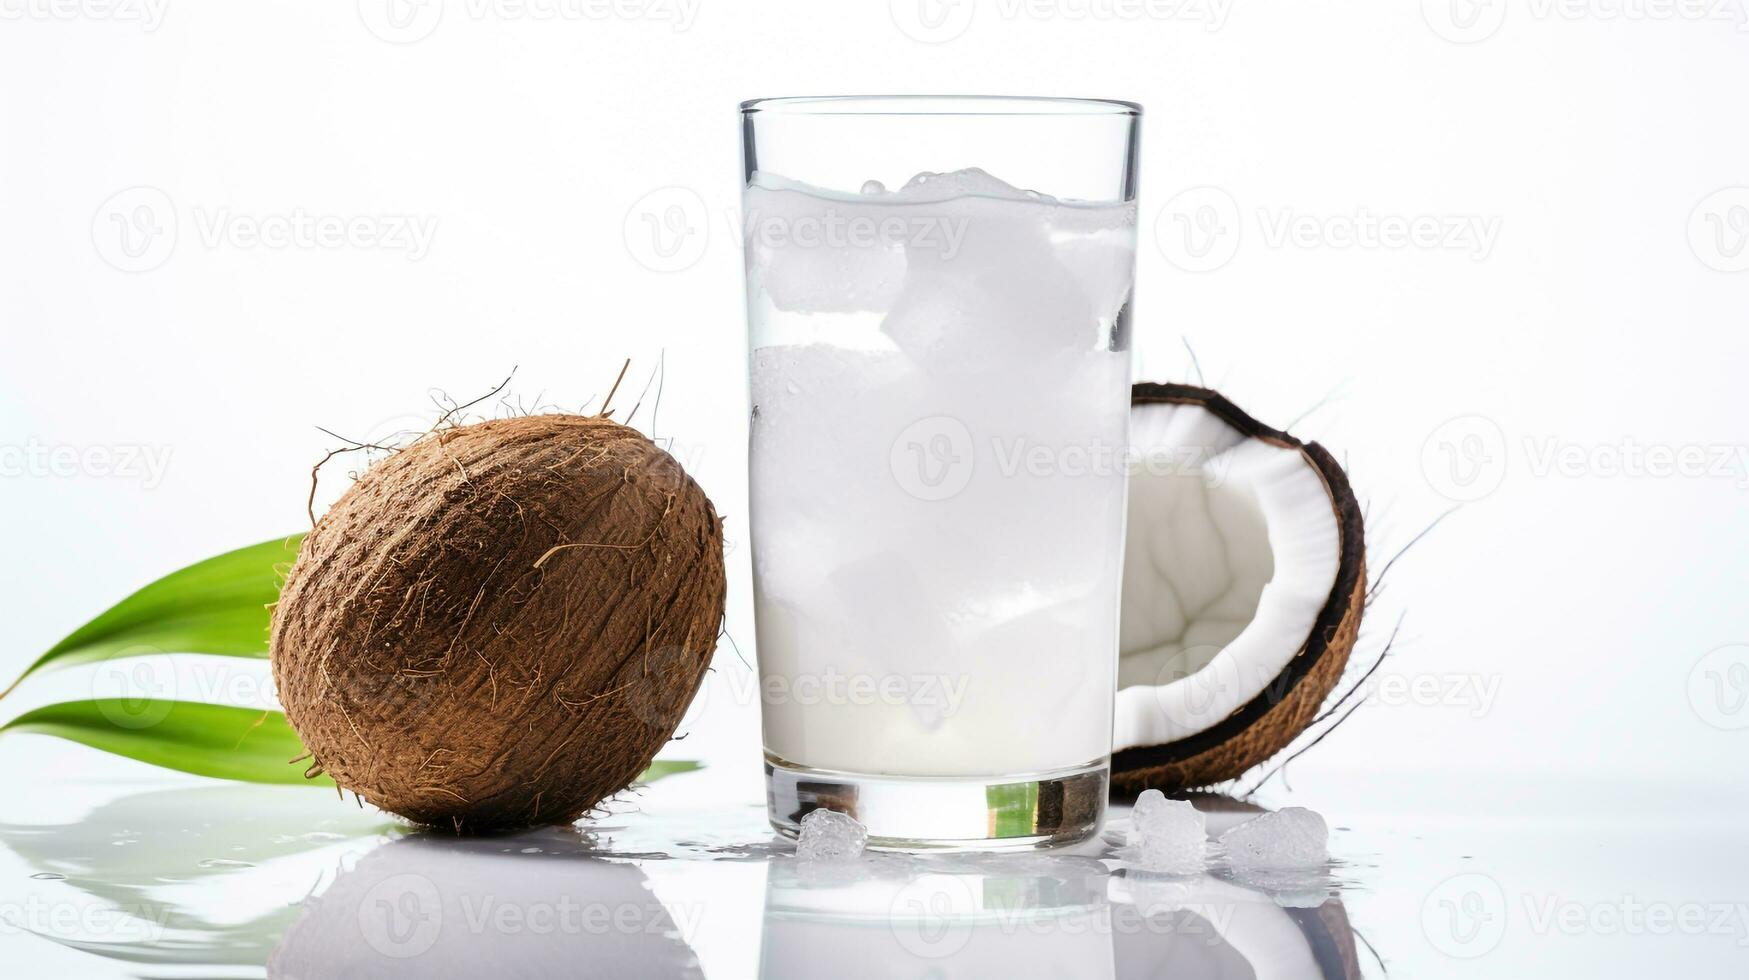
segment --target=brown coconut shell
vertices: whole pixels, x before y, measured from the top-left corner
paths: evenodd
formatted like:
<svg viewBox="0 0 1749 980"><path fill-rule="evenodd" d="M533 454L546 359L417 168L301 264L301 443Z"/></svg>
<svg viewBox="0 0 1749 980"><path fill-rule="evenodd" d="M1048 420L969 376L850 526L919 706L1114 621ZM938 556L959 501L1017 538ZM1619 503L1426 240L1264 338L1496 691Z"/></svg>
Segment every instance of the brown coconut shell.
<svg viewBox="0 0 1749 980"><path fill-rule="evenodd" d="M571 822L633 781L671 737L710 663L723 613L725 589L721 521L708 498L669 455L635 430L602 417L536 415L441 429L369 468L316 524L304 542L274 611L271 639L273 673L286 714L320 769L370 803L415 821L465 831Z"/></svg>
<svg viewBox="0 0 1749 980"><path fill-rule="evenodd" d="M1189 385L1138 383L1132 389L1132 406L1152 404L1195 405L1204 408L1246 436L1300 452L1324 481L1338 524L1341 551L1335 583L1308 636L1287 666L1261 693L1221 721L1199 733L1166 745L1133 747L1113 754L1113 791L1130 796L1150 788L1172 793L1229 781L1273 757L1306 730L1341 677L1359 633L1367 589L1363 518L1346 475L1331 453L1317 443L1309 443L1262 424L1214 390Z"/></svg>

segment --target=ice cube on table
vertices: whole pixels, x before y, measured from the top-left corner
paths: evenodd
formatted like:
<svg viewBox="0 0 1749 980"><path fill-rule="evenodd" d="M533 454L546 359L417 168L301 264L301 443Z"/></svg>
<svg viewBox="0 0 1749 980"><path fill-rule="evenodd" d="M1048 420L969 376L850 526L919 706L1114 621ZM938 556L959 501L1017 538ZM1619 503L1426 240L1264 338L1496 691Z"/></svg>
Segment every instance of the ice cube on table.
<svg viewBox="0 0 1749 980"><path fill-rule="evenodd" d="M868 836L866 828L853 817L840 812L823 809L815 809L802 817L797 850L797 857L802 861L836 862L854 861L860 858L866 846Z"/></svg>
<svg viewBox="0 0 1749 980"><path fill-rule="evenodd" d="M1128 837L1132 858L1146 870L1180 873L1197 873L1203 870L1206 839L1206 823L1203 814L1187 801L1168 800L1159 790L1145 790L1137 799L1131 813L1131 827Z"/></svg>
<svg viewBox="0 0 1749 980"><path fill-rule="evenodd" d="M1279 811L1265 814L1232 828L1220 837L1230 862L1237 867L1260 868L1303 868L1323 865L1328 859L1328 826L1317 812L1301 807L1286 807Z"/></svg>

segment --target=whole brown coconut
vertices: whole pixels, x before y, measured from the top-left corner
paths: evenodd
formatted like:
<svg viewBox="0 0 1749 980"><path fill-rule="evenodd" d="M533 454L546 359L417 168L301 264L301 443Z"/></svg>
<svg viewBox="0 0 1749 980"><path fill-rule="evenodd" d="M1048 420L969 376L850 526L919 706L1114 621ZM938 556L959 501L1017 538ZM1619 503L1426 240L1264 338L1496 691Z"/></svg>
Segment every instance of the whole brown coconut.
<svg viewBox="0 0 1749 980"><path fill-rule="evenodd" d="M374 805L422 823L469 831L571 822L632 781L672 735L707 670L722 618L725 589L721 521L708 498L671 457L638 432L603 417L536 415L438 430L371 467L317 523L306 539L273 614L272 669L285 713L321 770Z"/></svg>

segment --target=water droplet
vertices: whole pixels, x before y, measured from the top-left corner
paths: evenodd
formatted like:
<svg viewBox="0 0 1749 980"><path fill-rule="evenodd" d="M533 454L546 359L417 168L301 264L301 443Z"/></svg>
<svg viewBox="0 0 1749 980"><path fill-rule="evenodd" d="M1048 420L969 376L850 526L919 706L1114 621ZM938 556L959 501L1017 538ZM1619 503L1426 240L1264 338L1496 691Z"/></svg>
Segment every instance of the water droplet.
<svg viewBox="0 0 1749 980"><path fill-rule="evenodd" d="M30 875L33 880L55 881L66 880L66 876L61 874L49 872L43 872Z"/></svg>
<svg viewBox="0 0 1749 980"><path fill-rule="evenodd" d="M861 193L865 195L871 195L886 193L886 187L881 181L872 179L865 182L861 187Z"/></svg>
<svg viewBox="0 0 1749 980"><path fill-rule="evenodd" d="M527 854L536 854L543 853L541 848L537 847L525 847L520 850L520 853Z"/></svg>
<svg viewBox="0 0 1749 980"><path fill-rule="evenodd" d="M252 863L228 859L215 859L200 860L198 867L205 869L229 869L252 868L256 866Z"/></svg>

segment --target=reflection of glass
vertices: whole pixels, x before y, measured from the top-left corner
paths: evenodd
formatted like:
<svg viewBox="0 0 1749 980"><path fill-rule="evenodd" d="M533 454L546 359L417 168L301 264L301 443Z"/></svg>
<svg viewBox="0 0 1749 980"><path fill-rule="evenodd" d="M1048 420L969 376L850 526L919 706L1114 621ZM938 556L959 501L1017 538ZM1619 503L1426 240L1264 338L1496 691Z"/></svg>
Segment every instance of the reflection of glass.
<svg viewBox="0 0 1749 980"><path fill-rule="evenodd" d="M854 813L880 845L1023 843L1076 839L1096 827L1102 811L1111 732L1129 387L1128 323L1136 234L1135 173L1139 108L1127 103L1069 99L896 97L763 100L743 106L748 304L751 339L751 516L765 744L773 825L792 835L805 812L821 805Z"/></svg>
<svg viewBox="0 0 1749 980"><path fill-rule="evenodd" d="M1095 858L1049 856L995 867L952 858L924 861L877 857L847 869L813 867L792 862L774 863L769 878L764 936L761 949L761 977L776 978L822 975L828 962L834 976L959 978L1040 976L1113 977L1110 939L1096 927L1106 910L1103 867Z"/></svg>

